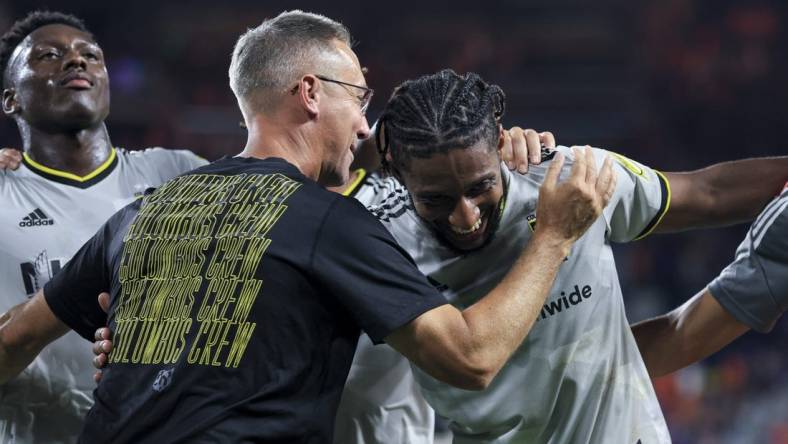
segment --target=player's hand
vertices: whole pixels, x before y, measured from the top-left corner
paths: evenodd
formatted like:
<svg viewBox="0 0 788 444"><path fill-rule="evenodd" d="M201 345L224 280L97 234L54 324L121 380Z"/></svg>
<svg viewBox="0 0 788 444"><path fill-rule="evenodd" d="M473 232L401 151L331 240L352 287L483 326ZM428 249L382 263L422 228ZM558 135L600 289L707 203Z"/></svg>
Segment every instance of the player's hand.
<svg viewBox="0 0 788 444"><path fill-rule="evenodd" d="M108 327L103 327L96 330L94 337L94 344L92 349L95 356L93 360L93 365L98 369L94 374L94 380L97 384L102 376L102 369L108 364L108 354L113 350L112 333ZM99 304L106 313L109 310L110 298L108 293L101 293L98 297Z"/></svg>
<svg viewBox="0 0 788 444"><path fill-rule="evenodd" d="M574 242L593 224L612 197L616 183L616 177L613 171L611 158L607 156L601 169L598 171L592 150L588 147L583 148L573 147L574 161L569 178L559 184L558 180L564 161L563 153L557 153L551 164L541 187L537 209L537 222L536 231L551 234L562 240Z"/></svg>
<svg viewBox="0 0 788 444"><path fill-rule="evenodd" d="M532 129L525 129L515 126L508 130L503 131L504 138L502 147L499 150L502 160L510 170L517 171L522 174L528 171L529 164L538 165L541 161L541 152L542 146L553 149L556 146L555 139L551 132L538 132Z"/></svg>
<svg viewBox="0 0 788 444"><path fill-rule="evenodd" d="M11 148L2 148L0 151L0 170L8 170L6 169L14 170L18 169L20 165L22 160L22 156L21 152L15 149Z"/></svg>

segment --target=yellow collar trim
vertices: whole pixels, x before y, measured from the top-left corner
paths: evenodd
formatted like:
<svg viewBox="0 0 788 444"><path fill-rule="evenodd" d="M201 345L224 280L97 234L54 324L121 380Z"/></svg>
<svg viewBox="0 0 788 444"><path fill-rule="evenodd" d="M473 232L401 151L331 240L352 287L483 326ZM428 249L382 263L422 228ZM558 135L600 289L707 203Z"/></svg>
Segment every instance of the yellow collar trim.
<svg viewBox="0 0 788 444"><path fill-rule="evenodd" d="M84 176L79 176L75 174L54 169L43 165L35 161L25 152L23 155L27 163L32 167L45 173L72 180L79 182L86 182L104 172L112 164L116 157L116 150L112 147L108 159L101 164L96 170Z"/></svg>
<svg viewBox="0 0 788 444"><path fill-rule="evenodd" d="M362 168L357 169L353 172L356 173L355 177L350 183L342 192L342 196L350 196L354 192L355 192L357 188L366 176L366 170Z"/></svg>

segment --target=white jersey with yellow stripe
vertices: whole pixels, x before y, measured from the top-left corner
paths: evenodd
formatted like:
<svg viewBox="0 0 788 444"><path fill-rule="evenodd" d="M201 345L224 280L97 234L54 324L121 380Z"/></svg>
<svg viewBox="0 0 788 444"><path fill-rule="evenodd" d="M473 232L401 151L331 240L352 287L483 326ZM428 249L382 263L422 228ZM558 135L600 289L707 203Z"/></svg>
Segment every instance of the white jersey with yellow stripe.
<svg viewBox="0 0 788 444"><path fill-rule="evenodd" d="M0 228L3 234L0 238L0 314L28 299L44 285L100 227L112 215L150 187L155 187L180 174L205 164L205 160L188 151L154 148L141 151L112 150L108 159L92 173L82 177L46 167L25 155L18 171L0 171ZM40 443L76 442L84 416L92 403L93 375L91 345L75 333L71 332L49 345L18 377L0 387L0 443Z"/></svg>
<svg viewBox="0 0 788 444"><path fill-rule="evenodd" d="M626 319L616 268L610 243L634 240L652 231L667 210L669 203L669 186L664 177L652 169L615 154L618 185L611 202L602 215L572 248L530 333L486 390L479 392L457 389L438 381L414 367L414 374L424 396L439 414L450 419L455 443L601 443L670 443L669 434L650 380ZM539 189L549 164L548 160L531 168L527 175L510 174L504 167L503 174L508 185L497 231L488 245L474 252L460 255L437 239L415 212L407 194L393 194L373 211L415 260L418 266L455 306L469 307L498 284L525 247L539 218L535 212ZM567 147L557 147L568 157L561 178L568 177L573 161L572 152ZM594 153L599 166L608 152L595 148Z"/></svg>
<svg viewBox="0 0 788 444"><path fill-rule="evenodd" d="M386 344L374 345L366 334L362 334L359 340L353 362L344 388L335 423L334 444L386 444L390 443L431 444L434 439L434 411L423 398L413 377L408 360ZM379 205L406 191L394 177L383 177L375 173L369 174L363 170L356 170L350 185L344 194L355 198L368 207Z"/></svg>

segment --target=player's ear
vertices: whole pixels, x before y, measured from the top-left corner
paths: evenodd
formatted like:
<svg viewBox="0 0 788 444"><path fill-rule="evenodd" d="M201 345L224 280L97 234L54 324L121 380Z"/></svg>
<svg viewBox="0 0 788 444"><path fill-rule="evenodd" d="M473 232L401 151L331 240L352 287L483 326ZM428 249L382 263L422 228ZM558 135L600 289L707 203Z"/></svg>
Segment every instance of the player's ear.
<svg viewBox="0 0 788 444"><path fill-rule="evenodd" d="M12 87L7 89L3 90L2 99L2 105L3 111L5 115L10 116L19 113L20 109L16 97L16 91Z"/></svg>
<svg viewBox="0 0 788 444"><path fill-rule="evenodd" d="M505 135L504 130L502 124L498 123L499 136L498 145L497 147L500 154L500 150L504 147L505 139Z"/></svg>

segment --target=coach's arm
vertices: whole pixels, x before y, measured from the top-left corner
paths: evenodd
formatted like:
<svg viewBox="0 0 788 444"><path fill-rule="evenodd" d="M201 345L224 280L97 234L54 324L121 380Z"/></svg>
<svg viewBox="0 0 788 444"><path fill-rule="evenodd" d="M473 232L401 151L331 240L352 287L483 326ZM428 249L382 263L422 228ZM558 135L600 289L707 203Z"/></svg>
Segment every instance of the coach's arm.
<svg viewBox="0 0 788 444"><path fill-rule="evenodd" d="M670 197L669 208L663 219L654 232L673 232L703 227L722 226L751 221L759 212L778 192L788 180L788 157L782 156L739 160L719 163L696 171L665 173L670 189Z"/></svg>
<svg viewBox="0 0 788 444"><path fill-rule="evenodd" d="M45 300L43 290L39 290L29 301L15 306L0 316L0 384L4 384L17 375L30 364L42 349L51 342L68 332L69 328L56 317Z"/></svg>

